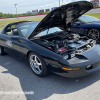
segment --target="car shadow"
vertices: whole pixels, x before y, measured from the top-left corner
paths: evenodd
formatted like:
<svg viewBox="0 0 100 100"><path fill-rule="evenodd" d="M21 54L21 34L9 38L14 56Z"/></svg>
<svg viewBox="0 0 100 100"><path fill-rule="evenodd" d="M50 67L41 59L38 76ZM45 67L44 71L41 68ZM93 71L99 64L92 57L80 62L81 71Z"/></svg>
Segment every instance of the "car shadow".
<svg viewBox="0 0 100 100"><path fill-rule="evenodd" d="M43 77L38 77L35 75L33 73L31 69L28 64L23 62L8 55L4 55L6 56L0 56L0 65L8 70L6 71L2 71L2 73L7 74L5 73L9 73L14 76L18 78L23 91L34 91L34 94L33 95L25 94L26 98L29 100L40 100L45 99L53 95L54 94L65 94L74 92L80 90L89 86L99 80L100 80L100 73L99 71L90 75L79 78L67 78L59 76L52 74L47 75L49 76Z"/></svg>

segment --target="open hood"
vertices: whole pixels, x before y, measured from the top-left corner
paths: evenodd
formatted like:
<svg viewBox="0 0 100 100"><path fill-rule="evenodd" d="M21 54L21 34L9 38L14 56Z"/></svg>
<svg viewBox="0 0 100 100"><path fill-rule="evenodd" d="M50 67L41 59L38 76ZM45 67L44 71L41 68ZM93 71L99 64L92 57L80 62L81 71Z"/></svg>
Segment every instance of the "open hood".
<svg viewBox="0 0 100 100"><path fill-rule="evenodd" d="M75 2L64 5L55 9L48 14L37 26L29 37L30 40L33 36L34 36L38 34L40 32L49 28L56 27L61 27L67 30L68 28L72 26L72 25L77 19L78 18L85 13L93 8L93 7L92 3L85 1L78 1L80 2Z"/></svg>

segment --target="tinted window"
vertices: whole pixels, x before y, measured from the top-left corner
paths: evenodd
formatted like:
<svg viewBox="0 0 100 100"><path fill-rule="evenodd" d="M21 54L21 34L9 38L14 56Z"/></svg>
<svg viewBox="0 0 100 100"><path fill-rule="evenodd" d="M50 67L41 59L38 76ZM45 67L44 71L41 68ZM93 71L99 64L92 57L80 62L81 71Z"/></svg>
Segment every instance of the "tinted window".
<svg viewBox="0 0 100 100"><path fill-rule="evenodd" d="M6 35L11 36L12 36L12 32L11 27L7 27L5 33Z"/></svg>
<svg viewBox="0 0 100 100"><path fill-rule="evenodd" d="M10 25L12 26L8 26L5 30L5 33L3 33L9 36L12 36L14 30L14 33L16 31L17 33L17 29L15 25Z"/></svg>
<svg viewBox="0 0 100 100"><path fill-rule="evenodd" d="M97 18L86 15L82 15L84 16L79 17L79 20L86 23L88 22L92 22L100 20L98 19Z"/></svg>

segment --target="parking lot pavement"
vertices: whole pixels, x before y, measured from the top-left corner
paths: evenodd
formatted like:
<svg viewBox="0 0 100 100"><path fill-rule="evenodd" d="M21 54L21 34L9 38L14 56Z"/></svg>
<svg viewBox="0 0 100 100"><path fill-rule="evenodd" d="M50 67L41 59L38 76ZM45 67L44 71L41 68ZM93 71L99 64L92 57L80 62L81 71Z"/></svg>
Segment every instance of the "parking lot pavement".
<svg viewBox="0 0 100 100"><path fill-rule="evenodd" d="M51 74L50 74L46 77L38 77L35 75L33 73L31 69L28 64L18 60L8 55L3 55L5 56L0 56L0 100L100 100L100 71L97 72L87 76L80 78L66 78L59 76ZM29 92L31 91L34 93L32 94L18 94L18 92ZM6 93L9 92L8 94Z"/></svg>
<svg viewBox="0 0 100 100"><path fill-rule="evenodd" d="M0 19L0 21L7 20L11 20L18 19L22 19L35 18L42 18L46 16L47 15L38 15L36 16L28 16L24 17L12 18L8 18Z"/></svg>

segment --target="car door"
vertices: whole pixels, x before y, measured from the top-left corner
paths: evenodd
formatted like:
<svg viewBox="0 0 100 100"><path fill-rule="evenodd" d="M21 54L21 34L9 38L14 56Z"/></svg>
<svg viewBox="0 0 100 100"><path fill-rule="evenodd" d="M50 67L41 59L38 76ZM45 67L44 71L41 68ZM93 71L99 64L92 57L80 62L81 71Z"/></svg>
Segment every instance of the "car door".
<svg viewBox="0 0 100 100"><path fill-rule="evenodd" d="M75 21L70 29L75 32L82 34L84 34L84 28L85 24L78 21L76 21L76 23Z"/></svg>
<svg viewBox="0 0 100 100"><path fill-rule="evenodd" d="M3 34L2 35L2 40L5 51L10 54L16 57L20 57L20 50L21 44L19 40L19 36L20 38L19 34L15 36L13 36L13 34L14 30L18 30L16 28L12 30L12 26L7 26L9 27L6 27Z"/></svg>

